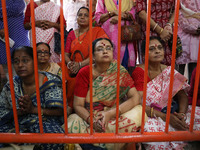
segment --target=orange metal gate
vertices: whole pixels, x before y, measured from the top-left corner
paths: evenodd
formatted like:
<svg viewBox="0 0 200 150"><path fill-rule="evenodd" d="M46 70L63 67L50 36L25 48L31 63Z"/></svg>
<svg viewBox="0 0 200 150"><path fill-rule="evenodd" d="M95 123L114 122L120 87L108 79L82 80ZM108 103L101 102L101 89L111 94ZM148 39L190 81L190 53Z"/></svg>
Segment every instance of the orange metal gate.
<svg viewBox="0 0 200 150"><path fill-rule="evenodd" d="M143 109L141 131L133 133L118 133L118 117L116 118L116 133L93 133L93 124L92 117L93 119L92 104L92 91L90 93L90 114L91 122L90 126L91 132L90 134L69 134L67 124L67 108L66 93L63 93L64 114L65 124L65 134L57 133L44 133L43 130L41 113L38 76L38 72L36 71L35 72L36 90L37 96L38 112L40 129L40 133L20 133L19 131L18 118L17 114L13 83L12 74L10 53L9 42L9 36L7 23L6 2L5 0L1 0L3 13L3 17L5 33L6 49L7 55L9 76L11 91L12 102L13 106L15 129L15 133L0 133L0 143L124 143L145 142L149 142L156 141L154 142L164 141L200 141L200 131L193 131L194 117L198 90L199 76L200 70L197 69L196 76L195 89L193 95L193 100L191 118L190 126L189 131L179 131L171 132L168 130L169 126L170 112L171 109L172 93L175 63L176 45L177 38L178 20L179 12L180 0L176 0L175 18L175 22L173 40L173 45L171 65L171 74L170 81L169 100L166 121L165 132L144 132L144 117L145 109ZM151 5L148 5L147 14L146 52L145 59L145 73L143 101L143 108L145 108L146 104L147 75L148 65L148 59L150 27L150 19ZM61 28L61 41L62 69L62 79L65 79L65 70L64 47L64 41L63 8L63 0L60 0L61 6L60 10L61 12L60 22ZM34 9L33 0L31 0L31 19L33 36L32 37L33 41L34 59L34 69L38 70L36 49L35 28ZM90 11L89 17L90 17L90 28L89 32L90 36L90 65L92 65L92 12ZM119 32L118 37L118 62L120 62L121 24L121 13L119 13L119 17L118 28ZM117 93L118 98L117 103L116 115L118 116L119 110L119 71L118 72ZM92 67L90 67L90 83L92 83L92 71ZM65 80L63 80L62 83L63 87L63 91L67 91L66 90ZM200 68L200 53L199 53L197 67ZM119 12L121 12L121 4L121 0L119 0ZM92 9L92 0L90 0L90 10ZM151 0L148 0L148 4L151 4ZM118 71L120 67L120 63L118 63ZM92 84L90 84L90 90L92 90ZM200 52L200 42L199 44L199 50Z"/></svg>

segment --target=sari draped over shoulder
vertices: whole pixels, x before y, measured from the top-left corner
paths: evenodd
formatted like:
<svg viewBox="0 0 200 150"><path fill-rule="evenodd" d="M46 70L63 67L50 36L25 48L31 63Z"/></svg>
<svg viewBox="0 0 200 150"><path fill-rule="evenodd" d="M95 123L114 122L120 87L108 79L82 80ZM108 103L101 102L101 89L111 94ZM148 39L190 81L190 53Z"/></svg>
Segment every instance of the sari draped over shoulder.
<svg viewBox="0 0 200 150"><path fill-rule="evenodd" d="M163 112L162 110L167 107L168 103L168 99L170 80L171 68L170 66L165 69L157 77L152 80L148 79L149 81L147 84L147 88L146 105L152 107L157 110ZM159 117L153 116L156 118L151 118L149 117L147 122L145 123L144 130L146 132L164 132L165 130L166 122L164 121ZM186 143L182 142L175 141L171 142L150 142L144 143L145 150L146 149L159 149L160 147L171 150L174 149L181 149ZM172 93L172 97L174 97L180 90L184 90L186 94L190 87L186 82L187 81L185 77L175 70L174 71L174 80ZM141 92L144 84L144 71L141 67L137 67L134 71L132 75L133 78L136 83L136 88ZM195 114L194 130L200 130L200 107L196 107ZM186 123L188 125L190 125L191 111L191 106L188 106L188 109L186 113L186 118L187 116ZM175 127L174 129L169 123L169 131L176 131ZM173 100L172 102L172 107L173 109ZM171 113L174 113L173 112L171 108ZM138 76L142 76L141 78Z"/></svg>
<svg viewBox="0 0 200 150"><path fill-rule="evenodd" d="M88 58L89 56L89 32L85 32L80 36L72 40L71 43L70 42L68 43L68 38L67 41L66 46L67 48L67 44L68 44L71 44L70 45L69 52L71 56L70 57L71 61L80 62ZM75 81L76 83L76 78L71 78L69 75L70 71L66 66L66 79L68 83L67 84L67 98L69 106L73 108L74 91ZM93 41L98 38L108 38L108 37L104 31L101 27L95 27L93 28L92 29L92 41ZM84 58L83 59L80 53L81 52ZM79 53L76 53L78 49ZM73 32L75 31L70 31ZM74 60L73 58L74 56Z"/></svg>
<svg viewBox="0 0 200 150"><path fill-rule="evenodd" d="M60 7L53 2L47 2L35 8L35 21L40 20L47 20L53 22L57 22L58 19L60 15ZM54 28L52 28L44 30L40 28L36 27L36 43L41 42L45 42L49 44L51 49L50 50L51 54L50 61L53 62L60 62L60 56L54 52L54 32L58 31ZM32 30L30 30L30 36L31 46L32 44Z"/></svg>
<svg viewBox="0 0 200 150"><path fill-rule="evenodd" d="M93 104L94 110L96 110L100 111L105 109L105 107L111 108L112 107L116 104L116 99L117 99L116 95L117 89L117 62L115 61L113 61L107 71L98 76L93 82ZM126 95L130 88L134 87L134 83L132 79L127 71L124 67L120 66L120 77L119 81L120 87L120 93L119 98L122 99ZM88 106L87 104L89 104L90 100L90 91L89 89L86 97L86 106ZM88 110L89 112L89 108L87 108Z"/></svg>
<svg viewBox="0 0 200 150"><path fill-rule="evenodd" d="M116 108L116 100L117 92L116 94L117 86L117 62L113 61L107 71L98 76L93 82L93 108L94 116L97 116L99 111L106 111L112 108ZM119 116L119 131L120 133L131 132L136 132L139 128L141 124L142 106L138 105L133 108L125 113ZM90 133L90 129L89 124L76 114L73 114L69 116L68 121L68 131L71 133ZM120 66L120 83L119 81L120 91L119 98L121 104L123 101L130 88L134 87L134 83L132 79L126 69L122 66ZM106 126L105 132L108 133L114 133L115 131L116 122L115 118L108 122L108 126ZM89 97L90 93L89 88L89 84L88 87L88 91L85 95L86 100L85 107L89 112ZM84 82L84 80L78 80L77 78L77 83ZM82 73L81 71L78 75L82 76L83 71ZM81 90L76 89L76 95L77 97L77 92ZM83 73L88 76L90 75L87 73ZM88 72L89 67L85 70ZM76 87L79 88L84 88L82 87ZM76 85L80 85L82 84L78 84ZM88 78L89 81L89 76Z"/></svg>
<svg viewBox="0 0 200 150"><path fill-rule="evenodd" d="M160 74L155 78L149 82L148 82L147 86L147 90L146 105L149 106L155 106L156 108L156 109L160 110L167 106L168 102L169 88L170 81L171 67L168 67L164 70L163 70L161 74ZM189 85L186 83L187 79L182 75L175 70L174 71L174 84L172 92L172 97L174 97L180 90L184 90L187 94L187 92L189 89Z"/></svg>

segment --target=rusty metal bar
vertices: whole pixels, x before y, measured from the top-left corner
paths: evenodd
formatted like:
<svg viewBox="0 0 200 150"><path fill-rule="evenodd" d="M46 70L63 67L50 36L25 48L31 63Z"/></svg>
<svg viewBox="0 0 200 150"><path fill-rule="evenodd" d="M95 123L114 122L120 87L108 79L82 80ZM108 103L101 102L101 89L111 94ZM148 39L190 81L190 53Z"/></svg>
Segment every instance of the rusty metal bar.
<svg viewBox="0 0 200 150"><path fill-rule="evenodd" d="M7 16L6 5L6 1L3 0L1 1L2 5L3 20L4 26L5 38L6 50L7 60L9 76L10 85L11 99L12 99L13 111L15 127L15 131L17 135L19 132L19 128L17 112L16 105L15 94L14 89L13 78L11 59L10 49L9 42L9 38L8 25Z"/></svg>
<svg viewBox="0 0 200 150"><path fill-rule="evenodd" d="M147 87L148 70L149 58L149 44L150 30L150 26L151 10L151 0L148 0L147 3L147 16L146 31L146 40L145 55L145 63L144 78L143 94L143 103L142 118L141 133L142 135L144 132L144 125L145 113L146 103Z"/></svg>
<svg viewBox="0 0 200 150"><path fill-rule="evenodd" d="M31 18L32 34L32 38L33 48L34 64L34 70L35 70L34 72L35 76L36 92L37 101L38 115L39 119L40 133L43 133L43 126L42 122L41 109L41 105L40 96L39 85L38 70L37 56L36 41L36 36L35 32L36 34L35 25L35 21L34 6L34 0L30 0L31 14Z"/></svg>
<svg viewBox="0 0 200 150"><path fill-rule="evenodd" d="M166 120L165 132L168 133L169 124L170 118L171 105L172 99L172 91L173 87L174 75L175 64L176 50L177 37L178 25L179 9L180 4L180 0L177 0L176 2L175 17L174 26L173 41L172 54L171 67L170 82L169 92L168 99L167 111Z"/></svg>
<svg viewBox="0 0 200 150"><path fill-rule="evenodd" d="M198 90L199 84L200 70L197 68L200 68L200 37L199 40L199 44L198 59L196 72L195 79L194 90L193 95L192 106L191 115L190 126L189 131L192 132L193 132L193 128L195 116L195 111L197 99L197 95L199 91Z"/></svg>
<svg viewBox="0 0 200 150"><path fill-rule="evenodd" d="M67 117L67 104L66 89L66 80L65 82L66 76L65 62L65 58L64 55L65 57L64 46L64 21L63 17L64 19L63 10L63 0L60 0L60 26L61 42L61 55L62 59L61 57L62 61L61 59L62 75L62 79L63 95L63 100L64 116L65 132L65 134L68 134Z"/></svg>
<svg viewBox="0 0 200 150"><path fill-rule="evenodd" d="M122 143L143 142L152 142L173 141L200 141L200 131L188 132L190 131L176 131L174 132L167 132L169 133L161 132L145 132L142 134L138 133L140 132L130 133L121 133L117 134L113 133L94 133L93 135L87 134L70 134L66 135L61 133L46 133L42 134L38 133L22 133L18 134L10 133L2 133L0 137L0 142L3 143Z"/></svg>

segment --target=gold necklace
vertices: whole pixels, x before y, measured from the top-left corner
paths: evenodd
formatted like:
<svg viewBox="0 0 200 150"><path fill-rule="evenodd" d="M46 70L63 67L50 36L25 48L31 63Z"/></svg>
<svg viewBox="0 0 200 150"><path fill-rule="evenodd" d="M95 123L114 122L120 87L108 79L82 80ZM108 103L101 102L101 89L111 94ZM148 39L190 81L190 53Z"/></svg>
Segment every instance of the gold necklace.
<svg viewBox="0 0 200 150"><path fill-rule="evenodd" d="M156 91L160 93L161 91L162 93L163 83L163 75L162 70L160 65L160 69L162 76L162 84L159 91L159 88L155 86L153 79L151 78L150 71L149 72L149 76L151 80Z"/></svg>
<svg viewBox="0 0 200 150"><path fill-rule="evenodd" d="M86 36L89 29L85 32L83 34L85 33L84 37L83 37L81 42L80 40L80 29L78 29L78 38L79 44L82 44L83 41Z"/></svg>

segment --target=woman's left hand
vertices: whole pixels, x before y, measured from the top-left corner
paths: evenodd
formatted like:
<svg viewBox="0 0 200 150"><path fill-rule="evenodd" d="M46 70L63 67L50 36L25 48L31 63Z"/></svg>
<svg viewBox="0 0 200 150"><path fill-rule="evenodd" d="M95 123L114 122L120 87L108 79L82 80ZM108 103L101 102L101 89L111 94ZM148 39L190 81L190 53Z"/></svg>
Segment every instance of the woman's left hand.
<svg viewBox="0 0 200 150"><path fill-rule="evenodd" d="M25 113L32 113L33 111L34 105L33 107L32 100L31 101L30 96L27 95L23 95L25 96L22 96L18 99L19 103L20 110Z"/></svg>
<svg viewBox="0 0 200 150"><path fill-rule="evenodd" d="M111 116L109 112L110 111L103 111L99 113L98 116L102 117L100 118L103 130L105 130L106 126L107 126L109 121L111 120Z"/></svg>
<svg viewBox="0 0 200 150"><path fill-rule="evenodd" d="M118 16L114 16L110 19L110 23L113 24L117 24L118 22Z"/></svg>

